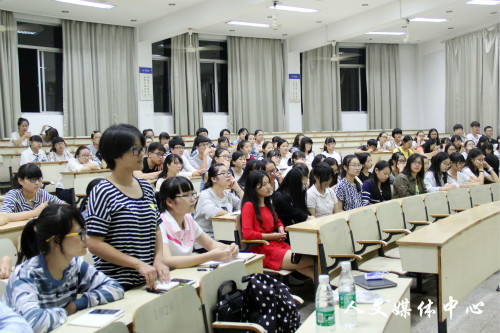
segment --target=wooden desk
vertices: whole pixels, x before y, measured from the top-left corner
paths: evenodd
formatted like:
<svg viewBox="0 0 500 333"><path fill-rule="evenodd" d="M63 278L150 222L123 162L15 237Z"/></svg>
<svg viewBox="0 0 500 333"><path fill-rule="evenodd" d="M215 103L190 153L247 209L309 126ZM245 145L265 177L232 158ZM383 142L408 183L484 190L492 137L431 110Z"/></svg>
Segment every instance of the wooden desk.
<svg viewBox="0 0 500 333"><path fill-rule="evenodd" d="M438 332L447 332L446 322L449 312L443 310L442 305L448 303L450 297L460 302L483 281L494 273L499 270L500 249L499 242L500 225L499 220L500 211L499 200L470 209L443 219L398 240L402 265L403 269L414 272L437 274L438 298L437 304L438 310Z"/></svg>
<svg viewBox="0 0 500 333"><path fill-rule="evenodd" d="M43 178L45 182L45 180L53 182L55 184L45 186L44 190L48 192L55 192L55 186L59 180L61 176L61 171L62 173L65 169L68 161L59 161L57 162L39 162L34 164L39 166L42 172Z"/></svg>
<svg viewBox="0 0 500 333"><path fill-rule="evenodd" d="M341 326L338 303L335 306L335 314L336 332L368 332L372 333L385 332L411 332L411 320L409 315L405 318L399 315L392 313L395 304L406 299L410 301L410 293L411 279L407 278L399 278L394 274L385 274L384 277L397 283L397 287L375 290L382 294L384 299L390 300L391 302L382 304L379 309L388 316L386 317L381 314L372 315L374 308L374 304L358 304L358 310L365 312L357 314L357 326L353 328L344 328ZM297 331L297 333L307 333L316 331L316 312L314 311L304 322ZM362 287L356 286L359 289L364 290Z"/></svg>
<svg viewBox="0 0 500 333"><path fill-rule="evenodd" d="M229 214L224 215L211 218L214 236L214 239L218 240L229 241L235 242L234 232L236 229L236 223L237 215Z"/></svg>
<svg viewBox="0 0 500 333"><path fill-rule="evenodd" d="M125 297L121 300L102 305L92 308L113 309L120 309L124 310L124 316L117 320L127 325L131 330L134 314L136 309L159 296L159 294L149 293L146 290L146 286L142 286L125 292ZM196 266L191 268L188 268L172 270L170 273L171 278L177 278L195 280L194 288L199 289L201 278L211 272L209 271L198 271ZM94 332L98 330L97 328L67 325L68 323L83 314L89 311L91 309L86 309L69 316L66 323L51 332L59 332L84 333ZM253 273L256 266L258 267L259 263L261 268L260 272L262 272L263 255L258 255L245 263L248 273ZM187 323L189 319L186 317Z"/></svg>
<svg viewBox="0 0 500 333"><path fill-rule="evenodd" d="M62 180L64 188L72 190L72 198L74 202L75 196L86 196L86 189L90 181L97 178L106 178L111 175L112 171L108 169L103 169L101 170L96 170L76 172L61 172Z"/></svg>
<svg viewBox="0 0 500 333"><path fill-rule="evenodd" d="M4 225L0 226L0 238L7 238L11 239L15 247L18 248L18 241L20 237L25 226L29 220L24 220L22 221L10 222Z"/></svg>

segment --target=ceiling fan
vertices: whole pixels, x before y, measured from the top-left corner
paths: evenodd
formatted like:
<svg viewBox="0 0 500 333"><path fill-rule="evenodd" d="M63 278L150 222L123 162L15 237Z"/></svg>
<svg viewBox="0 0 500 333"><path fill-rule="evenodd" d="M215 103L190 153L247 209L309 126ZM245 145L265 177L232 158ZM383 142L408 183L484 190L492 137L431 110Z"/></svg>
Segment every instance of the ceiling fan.
<svg viewBox="0 0 500 333"><path fill-rule="evenodd" d="M332 48L332 56L329 58L319 58L322 60L328 60L333 62L337 62L347 60L353 58L359 57L361 55L357 53L353 53L341 52L342 51L337 52L337 50L336 46L337 42L332 40L331 44Z"/></svg>
<svg viewBox="0 0 500 333"><path fill-rule="evenodd" d="M269 17L271 18L270 29L274 30L278 30L281 26L278 21L277 13L276 11L276 7L279 2L279 1L274 0L276 1L273 1L273 14Z"/></svg>

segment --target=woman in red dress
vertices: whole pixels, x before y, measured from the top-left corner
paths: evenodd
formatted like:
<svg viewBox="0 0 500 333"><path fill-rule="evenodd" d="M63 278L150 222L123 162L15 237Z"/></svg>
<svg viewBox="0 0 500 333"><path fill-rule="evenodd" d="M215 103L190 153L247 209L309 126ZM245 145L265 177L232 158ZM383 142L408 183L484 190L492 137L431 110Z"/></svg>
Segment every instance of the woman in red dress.
<svg viewBox="0 0 500 333"><path fill-rule="evenodd" d="M313 261L312 258L295 254L291 250L290 245L285 242L287 235L284 229L284 225L278 218L275 212L270 199L272 189L268 175L261 171L255 170L249 174L245 184L245 190L242 202L242 207L241 214L243 238L249 240L261 239L269 241L269 245L262 245L251 247L249 251L265 255L263 266L275 270L283 269L290 270L296 270L310 278L314 277Z"/></svg>

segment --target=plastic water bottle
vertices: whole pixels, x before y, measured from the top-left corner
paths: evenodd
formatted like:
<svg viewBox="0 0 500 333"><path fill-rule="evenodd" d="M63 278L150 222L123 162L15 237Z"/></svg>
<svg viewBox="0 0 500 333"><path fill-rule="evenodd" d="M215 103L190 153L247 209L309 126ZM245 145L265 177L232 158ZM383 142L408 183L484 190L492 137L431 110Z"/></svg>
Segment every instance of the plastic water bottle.
<svg viewBox="0 0 500 333"><path fill-rule="evenodd" d="M329 275L319 275L319 284L316 293L315 305L316 313L316 332L335 332L335 311L334 300L332 290L330 286L329 279Z"/></svg>
<svg viewBox="0 0 500 333"><path fill-rule="evenodd" d="M351 328L356 326L357 322L357 313L356 309L351 308L356 306L356 292L355 283L351 273L351 265L349 261L345 261L340 264L342 269L341 273L338 290L339 294L339 318L340 324L344 327ZM349 308L347 312L346 310ZM351 306L349 309L350 304Z"/></svg>

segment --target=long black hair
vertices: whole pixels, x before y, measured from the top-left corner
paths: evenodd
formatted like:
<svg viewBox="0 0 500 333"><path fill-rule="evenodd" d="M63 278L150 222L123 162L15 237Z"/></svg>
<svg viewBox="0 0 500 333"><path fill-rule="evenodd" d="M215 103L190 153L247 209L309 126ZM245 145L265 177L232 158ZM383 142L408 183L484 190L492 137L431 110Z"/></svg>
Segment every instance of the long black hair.
<svg viewBox="0 0 500 333"><path fill-rule="evenodd" d="M181 163L183 166L183 161L181 157L179 155L175 154L169 154L165 159L163 163L163 167L162 170L158 176L158 179L165 178L168 172L168 164L171 164L177 162Z"/></svg>
<svg viewBox="0 0 500 333"><path fill-rule="evenodd" d="M300 146L299 140L300 142L301 140L301 136L303 139L304 135L303 133L299 133L295 136L292 146L293 147L299 148Z"/></svg>
<svg viewBox="0 0 500 333"><path fill-rule="evenodd" d="M308 212L306 202L306 190L303 189L302 182L303 177L308 178L308 173L302 168L297 168L293 167L287 174L280 185L276 192L279 192L287 195L291 200L294 206L307 213Z"/></svg>
<svg viewBox="0 0 500 333"><path fill-rule="evenodd" d="M270 181L269 177L264 171L256 170L249 174L246 180L245 187L244 195L241 204L242 208L246 202L251 202L253 206L257 219L262 229L262 221L259 207L261 200L257 193L256 189L261 187L265 176ZM264 198L264 204L271 212L273 217L274 225L273 231L277 231L278 227L278 219L272 204L271 196Z"/></svg>
<svg viewBox="0 0 500 333"><path fill-rule="evenodd" d="M166 203L167 199L175 200L176 196L183 192L190 192L194 191L194 186L188 178L180 176L172 177L167 179L163 182L157 195L157 199L159 207L161 212L164 212L168 210Z"/></svg>
<svg viewBox="0 0 500 333"><path fill-rule="evenodd" d="M234 167L234 162L240 158L245 156L245 154L241 151L236 151L232 154L231 158L231 162L230 166L233 167Z"/></svg>
<svg viewBox="0 0 500 333"><path fill-rule="evenodd" d="M342 162L342 166L341 175L342 178L345 178L347 173L346 168L348 169L351 161L354 159L358 159L358 161L359 161L358 157L355 155L348 155L346 156L345 156ZM357 182L355 178L354 182L356 187L357 192L361 192L361 186L358 181Z"/></svg>
<svg viewBox="0 0 500 333"><path fill-rule="evenodd" d="M336 172L332 169L333 175L333 180L331 184L331 187L337 185L338 181L339 170L339 166L338 161L334 158L329 157L325 158L323 162L327 164L332 168L334 165L337 166L337 170Z"/></svg>
<svg viewBox="0 0 500 333"><path fill-rule="evenodd" d="M251 172L257 170L264 171L265 173L265 164L261 160L257 160L253 159L253 160L248 161L240 178L238 181L239 186L244 188L246 185L246 180Z"/></svg>
<svg viewBox="0 0 500 333"><path fill-rule="evenodd" d="M379 180L375 171L376 170L381 171L387 168L391 169L390 165L388 161L380 160L382 161L377 162L372 172L371 179L373 182L371 197L383 201L392 200L392 193L390 183L390 176L386 181L381 183L381 193L378 188L378 184Z"/></svg>
<svg viewBox="0 0 500 333"><path fill-rule="evenodd" d="M465 167L468 167L475 176L479 176L479 171L476 167L472 161L472 160L480 155L482 155L484 156L482 151L481 150L477 148L474 148L469 151L465 164Z"/></svg>
<svg viewBox="0 0 500 333"><path fill-rule="evenodd" d="M422 146L423 150L424 148L424 153L432 153L431 146L436 144L439 142L435 139L428 139Z"/></svg>
<svg viewBox="0 0 500 333"><path fill-rule="evenodd" d="M85 227L85 223L79 211L74 206L63 204L49 204L40 214L37 218L31 219L24 228L21 236L20 247L17 264L19 264L26 260L38 255L45 254L50 250L50 238L55 236L58 243L61 244L65 237L72 229L74 220L83 230ZM61 250L64 254L62 247Z"/></svg>
<svg viewBox="0 0 500 333"><path fill-rule="evenodd" d="M313 142L311 138L309 137L304 136L301 141L299 149L301 151L305 154L307 155L311 153L313 151L312 144L313 146ZM311 148L309 152L306 152L306 144L310 144L311 146Z"/></svg>
<svg viewBox="0 0 500 333"><path fill-rule="evenodd" d="M300 151L296 151L293 153L292 154L291 158L287 161L287 165L290 166L294 165L297 160L302 158L303 159L307 158L303 151L298 150Z"/></svg>
<svg viewBox="0 0 500 333"><path fill-rule="evenodd" d="M423 155L417 154L411 154L408 159L405 167L402 172L404 174L409 177L411 177L412 176L411 165L415 160L420 159L421 163L421 169L418 173L416 179L418 179L423 180L425 175L424 160Z"/></svg>
<svg viewBox="0 0 500 333"><path fill-rule="evenodd" d="M430 166L428 172L432 172L437 185L439 186L443 186L447 183L448 177L448 176L447 172L441 172L440 168L442 163L447 159L449 159L449 157L447 153L443 152L439 152L438 154L432 157ZM441 183L440 176L441 174L442 176L442 181Z"/></svg>
<svg viewBox="0 0 500 333"><path fill-rule="evenodd" d="M315 177L319 179L320 184L327 181L332 180L333 183L334 179L334 172L330 165L327 163L323 162L319 162L313 167L311 172L310 175L310 186L314 185L316 181Z"/></svg>
<svg viewBox="0 0 500 333"><path fill-rule="evenodd" d="M218 172L219 174L219 169L222 167L226 167L224 164L220 163L212 165L211 165L207 172L207 180L203 189L204 190L210 188L214 185L212 179L212 178L217 177Z"/></svg>
<svg viewBox="0 0 500 333"><path fill-rule="evenodd" d="M324 150L322 150L328 152L327 145L327 144L332 143L336 143L336 140L332 137L327 137L325 140L324 146Z"/></svg>
<svg viewBox="0 0 500 333"><path fill-rule="evenodd" d="M428 133L428 138L431 139L431 134L432 132L436 132L437 136L436 138L436 142L440 143L438 142L440 142L439 135L439 133L436 128L431 128Z"/></svg>
<svg viewBox="0 0 500 333"><path fill-rule="evenodd" d="M50 152L56 152L55 144L56 145L58 143L62 142L66 145L64 138L60 137L56 137L51 140L52 144L52 149L51 147Z"/></svg>

